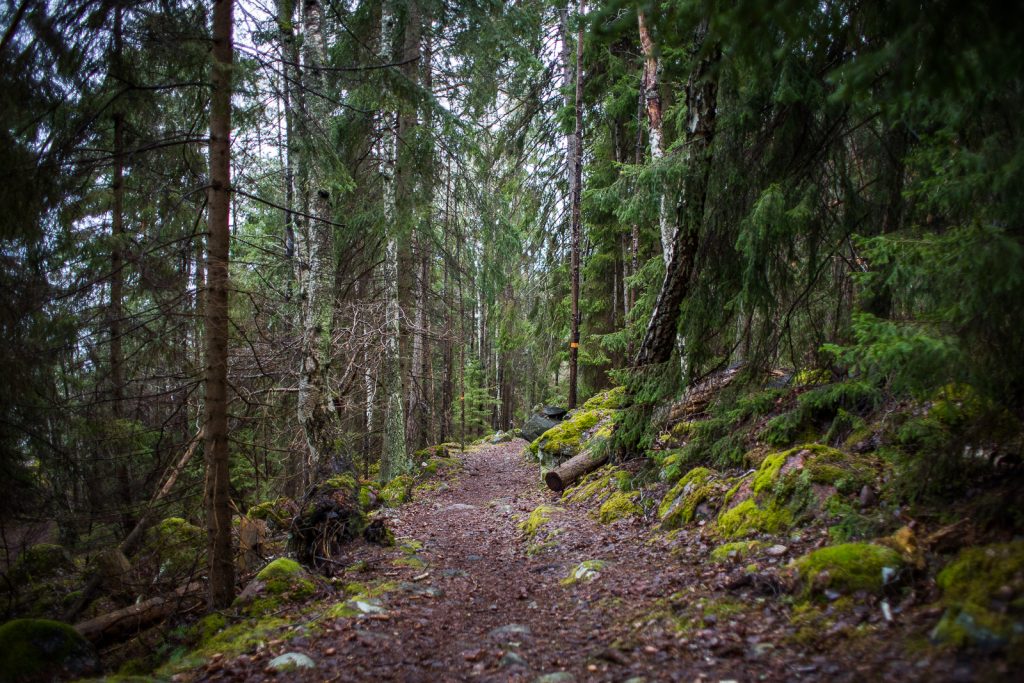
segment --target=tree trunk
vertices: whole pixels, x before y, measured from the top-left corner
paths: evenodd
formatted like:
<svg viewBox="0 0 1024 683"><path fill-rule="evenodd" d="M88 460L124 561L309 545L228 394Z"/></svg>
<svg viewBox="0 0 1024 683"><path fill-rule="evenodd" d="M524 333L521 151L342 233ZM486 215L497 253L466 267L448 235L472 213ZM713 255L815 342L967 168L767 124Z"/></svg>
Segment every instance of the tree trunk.
<svg viewBox="0 0 1024 683"><path fill-rule="evenodd" d="M123 254L124 234L124 113L121 105L115 102L113 117L114 166L112 182L111 233L112 238L109 323L110 349L111 411L119 434L122 427L121 422L125 419L124 402L125 373L123 360L122 337L124 266ZM133 525L131 510L133 499L128 455L125 443L119 438L113 442L118 446L113 453L119 497L121 522L124 532L128 531ZM110 69L116 79L123 80L123 7L117 6L114 12L113 52Z"/></svg>
<svg viewBox="0 0 1024 683"><path fill-rule="evenodd" d="M710 68L717 56L717 51L714 56L702 59L690 76L686 89L686 101L688 116L684 154L683 194L677 210L677 222L672 242L671 258L666 268L666 273L647 327L642 345L634 362L635 367L663 363L669 360L677 334L677 323L680 305L688 292L702 227L717 111L717 85L709 76ZM695 45L698 52L708 32L705 22L697 30Z"/></svg>
<svg viewBox="0 0 1024 683"><path fill-rule="evenodd" d="M205 407L206 509L209 567L209 602L211 609L227 607L233 600L235 589L229 484L228 415L227 387L228 361L229 212L231 189L230 159L231 109L233 47L232 40L232 18L233 0L215 0L213 14L213 62L211 70L212 90L210 108L210 185L208 207L209 240L207 274Z"/></svg>
<svg viewBox="0 0 1024 683"><path fill-rule="evenodd" d="M641 47L644 55L644 65L642 83L642 96L645 106L649 127L649 142L652 162L656 163L664 157L663 122L658 80L661 67L660 59L655 55L655 48L649 32L643 10L638 10L638 24ZM666 197L663 191L659 198L659 233L661 237L664 262L667 268L672 255L673 243L673 229L670 223Z"/></svg>
<svg viewBox="0 0 1024 683"><path fill-rule="evenodd" d="M551 490L559 492L572 485L576 480L597 469L608 461L607 448L604 455L596 456L588 449L586 449L579 454L566 461L555 469L548 471L545 475L545 483Z"/></svg>
<svg viewBox="0 0 1024 683"><path fill-rule="evenodd" d="M385 404L383 444L381 464L381 480L386 482L409 471L411 465L406 449L400 350L400 313L398 283L398 236L395 229L396 207L395 169L397 158L397 138L395 134L396 115L392 112L381 112L380 168L383 181L384 221L386 236L386 251L381 273L385 288L385 335L381 370ZM391 59L391 45L395 22L394 9L390 2L384 2L381 11L381 26L378 58L381 63L389 63Z"/></svg>
<svg viewBox="0 0 1024 683"><path fill-rule="evenodd" d="M570 183L571 197L571 251L570 255L571 287L571 337L570 341L568 409L576 408L577 398L578 370L578 354L580 338L580 312L579 307L580 279L581 215L580 209L582 181L582 99L584 19L584 0L579 1L579 24L577 40L576 63L575 96L574 100L575 122L574 142L572 146L573 162L571 166L572 179Z"/></svg>

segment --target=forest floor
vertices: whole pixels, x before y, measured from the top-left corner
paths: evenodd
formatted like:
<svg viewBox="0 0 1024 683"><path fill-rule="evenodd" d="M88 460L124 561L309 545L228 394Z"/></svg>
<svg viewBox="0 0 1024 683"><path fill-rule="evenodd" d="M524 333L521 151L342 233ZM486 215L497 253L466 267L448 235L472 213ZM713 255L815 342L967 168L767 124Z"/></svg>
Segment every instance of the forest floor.
<svg viewBox="0 0 1024 683"><path fill-rule="evenodd" d="M891 620L877 601L860 605L833 622L797 619L792 603L772 580L737 581L727 567L707 563L708 546L699 530L673 535L653 533L649 520L633 517L602 526L584 506L567 505L540 484L537 465L524 458L525 442L519 440L466 452L458 480L388 513L398 544L388 549L360 543L343 563L361 562L357 581L387 586L360 614L323 622L313 630L228 661L217 661L198 674L201 680L283 679L267 666L271 658L289 651L309 655L317 667L286 673L287 680L346 681L533 681L818 680L977 680L973 665L928 648L925 636L936 616L923 607L896 606ZM548 542L531 546L519 525L541 504L551 505ZM791 547L773 545L760 561L768 567L780 568L817 539L790 537ZM564 581L582 561L604 561L599 573L568 586ZM984 677L1003 677L992 669Z"/></svg>

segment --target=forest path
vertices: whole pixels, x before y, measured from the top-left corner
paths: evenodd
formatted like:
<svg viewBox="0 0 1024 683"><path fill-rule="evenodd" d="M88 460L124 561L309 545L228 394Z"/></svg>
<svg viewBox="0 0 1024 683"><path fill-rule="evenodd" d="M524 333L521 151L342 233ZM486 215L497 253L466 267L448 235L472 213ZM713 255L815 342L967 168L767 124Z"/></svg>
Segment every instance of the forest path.
<svg viewBox="0 0 1024 683"><path fill-rule="evenodd" d="M580 508L562 507L552 515L551 527L560 527L551 544L530 558L519 523L540 504L558 505L558 497L541 485L538 467L524 459L525 443L519 440L464 453L465 468L454 485L428 494L394 512L389 522L399 541L397 548L373 552L367 573L354 579L398 582L399 588L381 597L382 613L340 620L304 644L318 667L300 676L303 680L488 681L625 681L637 676L652 680L693 680L703 674L716 679L747 678L735 675L749 668L697 655L669 632L646 632L640 643L633 635L632 615L651 611L651 602L690 587L695 581L666 550L642 544L644 523L639 520L602 527ZM566 587L559 582L584 560L602 560L608 563L597 580Z"/></svg>

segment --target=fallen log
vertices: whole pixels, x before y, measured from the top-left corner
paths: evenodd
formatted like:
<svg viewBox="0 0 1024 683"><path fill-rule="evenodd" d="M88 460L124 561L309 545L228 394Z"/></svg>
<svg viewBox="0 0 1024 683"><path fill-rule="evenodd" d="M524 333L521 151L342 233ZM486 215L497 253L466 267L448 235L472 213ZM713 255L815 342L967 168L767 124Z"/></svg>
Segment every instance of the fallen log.
<svg viewBox="0 0 1024 683"><path fill-rule="evenodd" d="M74 629L87 640L94 642L118 639L128 633L180 611L186 602L201 602L205 586L200 582L194 582L178 589L167 595L155 597L145 601L98 616L75 625Z"/></svg>
<svg viewBox="0 0 1024 683"><path fill-rule="evenodd" d="M189 444L179 461L169 469L164 483L160 489L153 497L133 529L116 548L125 558L130 557L142 542L145 533L156 520L157 504L171 492L179 476L192 457L204 436L204 428L200 428ZM73 622L95 597L106 579L102 572L96 572L87 582L78 599L67 609L62 618L66 622Z"/></svg>
<svg viewBox="0 0 1024 683"><path fill-rule="evenodd" d="M600 467L608 461L608 449L604 447L602 455L594 454L590 449L586 449L545 474L545 484L554 491L561 492L580 478Z"/></svg>

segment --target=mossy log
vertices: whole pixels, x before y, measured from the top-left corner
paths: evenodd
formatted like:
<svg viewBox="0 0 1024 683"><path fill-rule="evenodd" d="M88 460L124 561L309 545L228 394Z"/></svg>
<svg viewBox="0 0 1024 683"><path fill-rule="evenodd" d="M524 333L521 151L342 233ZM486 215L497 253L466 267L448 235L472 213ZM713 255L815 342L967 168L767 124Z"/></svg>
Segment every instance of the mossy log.
<svg viewBox="0 0 1024 683"><path fill-rule="evenodd" d="M558 467L545 473L545 484L554 491L560 492L585 475L597 469L608 461L607 448L603 455L595 455L590 449L586 449L563 463Z"/></svg>
<svg viewBox="0 0 1024 683"><path fill-rule="evenodd" d="M74 629L87 640L94 642L115 640L142 627L178 612L201 601L206 586L200 582L194 582L178 589L167 595L160 596L101 615L75 625Z"/></svg>

